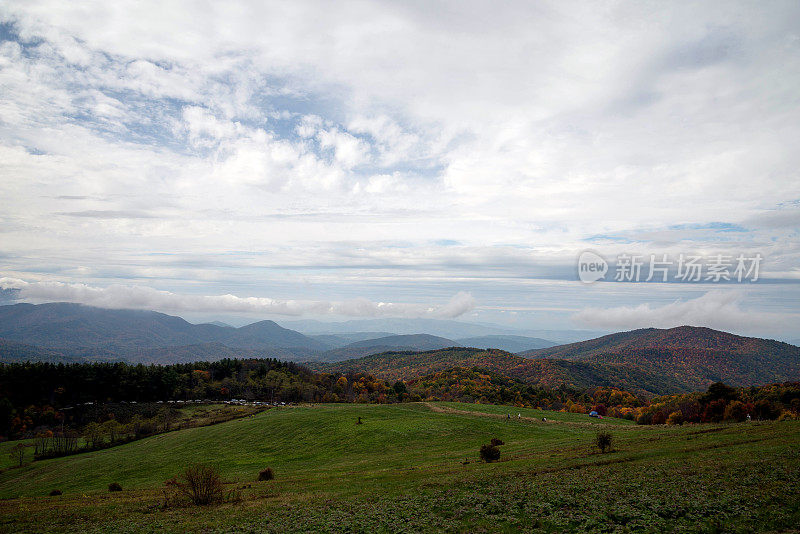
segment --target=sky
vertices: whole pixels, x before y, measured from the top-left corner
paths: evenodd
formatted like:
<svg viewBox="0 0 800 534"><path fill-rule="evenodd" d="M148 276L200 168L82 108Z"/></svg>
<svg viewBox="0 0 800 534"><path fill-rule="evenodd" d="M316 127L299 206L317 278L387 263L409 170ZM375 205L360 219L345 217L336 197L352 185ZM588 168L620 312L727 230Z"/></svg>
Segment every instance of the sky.
<svg viewBox="0 0 800 534"><path fill-rule="evenodd" d="M321 319L424 317L491 323L518 329L589 329L609 331L688 324L781 339L800 339L800 29L800 5L796 2L352 2L76 2L13 0L0 3L0 297L3 303L69 301L109 307L154 309L196 320ZM676 280L680 255L699 257L706 268L715 256L736 259L761 257L757 278ZM668 280L614 280L624 255L669 259ZM579 280L578 260L587 249L607 261L607 276L591 284Z"/></svg>

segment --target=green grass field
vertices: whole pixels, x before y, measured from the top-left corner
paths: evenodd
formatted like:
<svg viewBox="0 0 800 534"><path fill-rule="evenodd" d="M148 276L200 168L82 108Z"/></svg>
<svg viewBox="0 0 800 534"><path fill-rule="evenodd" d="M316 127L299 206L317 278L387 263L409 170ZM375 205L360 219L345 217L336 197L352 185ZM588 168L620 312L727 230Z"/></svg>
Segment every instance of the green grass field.
<svg viewBox="0 0 800 534"><path fill-rule="evenodd" d="M0 472L0 531L165 532L276 532L299 531L366 532L423 531L486 532L522 530L548 532L575 531L784 531L800 524L800 421L671 427L646 427L619 420L496 406L450 403L390 405L322 405L269 410L254 416L212 426L167 433L102 451L33 463ZM195 461L218 466L230 491L240 488L241 500L207 507L162 507L162 484ZM500 463L479 463L476 451L494 436L505 441ZM609 430L614 436L614 451L602 455L591 446L598 430ZM273 467L276 480L255 483L259 469ZM110 482L120 482L125 492L107 493ZM56 487L65 493L55 498L46 495Z"/></svg>
<svg viewBox="0 0 800 534"><path fill-rule="evenodd" d="M183 425L193 425L202 426L210 424L214 420L241 417L260 411L260 409L247 406L232 406L219 403L211 404L193 404L176 407L174 419L171 424L174 429ZM9 455L11 448L18 443L33 444L34 439L28 439L9 442L0 442L0 470L9 468L15 465ZM26 462L33 461L34 447L28 447L25 451ZM85 440L81 437L78 442L80 447L85 445Z"/></svg>

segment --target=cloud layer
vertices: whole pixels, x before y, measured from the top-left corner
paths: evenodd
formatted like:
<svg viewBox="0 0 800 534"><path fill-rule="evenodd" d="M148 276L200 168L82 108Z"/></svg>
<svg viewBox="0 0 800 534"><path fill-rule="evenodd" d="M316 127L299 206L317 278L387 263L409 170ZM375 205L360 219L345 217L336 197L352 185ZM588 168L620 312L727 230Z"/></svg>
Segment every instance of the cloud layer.
<svg viewBox="0 0 800 534"><path fill-rule="evenodd" d="M183 295L145 287L114 285L102 289L82 284L68 284L56 282L28 282L18 279L0 278L0 290L12 292L15 299L36 302L72 302L107 308L159 310L179 312L204 312L221 314L278 315L282 316L325 315L364 317L411 317L456 318L472 310L476 303L470 294L461 292L455 295L445 304L436 306L423 306L412 304L384 302L374 302L361 298L338 302L283 300L260 297L239 297L231 294L210 296L202 295Z"/></svg>
<svg viewBox="0 0 800 534"><path fill-rule="evenodd" d="M785 283L779 313L795 313L800 299L800 179L800 154L786 140L800 138L800 109L795 95L800 82L800 7L796 2L695 4L508 2L499 10L484 2L227 2L198 8L194 2L64 2L4 1L0 7L0 277L101 288L132 286L178 294L280 296L279 301L349 302L358 299L409 303L423 308L463 291L480 294L477 314L540 307L606 306L606 299L622 299L618 290L587 292L548 284L575 281L574 259L587 247L610 257L620 253L763 254L762 280ZM658 303L672 290L654 285L615 305ZM772 292L754 287L743 299L761 308ZM528 319L568 325L570 313L559 316L543 313Z"/></svg>
<svg viewBox="0 0 800 534"><path fill-rule="evenodd" d="M602 308L586 307L572 317L580 324L592 327L613 330L626 330L651 327L668 328L687 325L694 326L703 326L726 331L757 333L781 333L800 320L800 315L795 313L790 315L777 313L748 311L741 308L744 295L739 291L710 291L696 299L679 300L660 306L653 306L647 303L634 306L626 306Z"/></svg>

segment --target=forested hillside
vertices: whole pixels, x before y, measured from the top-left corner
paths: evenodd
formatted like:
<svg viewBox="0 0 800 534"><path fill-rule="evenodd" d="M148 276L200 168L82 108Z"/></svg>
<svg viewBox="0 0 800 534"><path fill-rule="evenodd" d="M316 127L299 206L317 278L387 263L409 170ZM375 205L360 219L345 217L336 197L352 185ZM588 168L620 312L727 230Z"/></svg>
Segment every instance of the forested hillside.
<svg viewBox="0 0 800 534"><path fill-rule="evenodd" d="M345 372L362 371L388 380L407 379L455 367L478 367L521 380L534 385L557 387L562 384L580 388L599 386L620 388L651 396L659 394L686 392L703 389L713 382L719 380L718 375L709 373L702 367L698 372L705 373L705 380L698 380L695 374L682 375L676 372L661 372L657 369L643 368L634 362L574 361L555 359L541 359L535 360L498 350L486 350L466 348L453 348L424 352L388 352L335 363L309 363L313 368L330 372Z"/></svg>

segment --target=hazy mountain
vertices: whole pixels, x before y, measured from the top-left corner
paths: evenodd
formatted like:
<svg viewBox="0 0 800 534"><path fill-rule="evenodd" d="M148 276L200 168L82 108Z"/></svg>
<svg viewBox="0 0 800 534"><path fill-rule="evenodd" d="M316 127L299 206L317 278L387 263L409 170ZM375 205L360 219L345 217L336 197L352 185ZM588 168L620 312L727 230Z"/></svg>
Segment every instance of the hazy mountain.
<svg viewBox="0 0 800 534"><path fill-rule="evenodd" d="M306 355L311 351L323 351L329 346L292 330L284 328L271 321L262 321L239 328L225 327L207 323L196 325L189 323L182 318L151 311L105 309L69 303L50 303L41 305L19 304L0 307L0 338L45 348L68 349L98 349L123 352L129 349L143 349L199 345L207 343L218 343L234 348L267 349L278 348L297 349L299 354Z"/></svg>
<svg viewBox="0 0 800 534"><path fill-rule="evenodd" d="M389 332L397 334L413 334L422 332L451 339L488 335L517 334L513 330L491 325L486 325L450 320L407 318L384 318L380 319L351 320L342 322L328 322L308 320L281 321L285 326L307 334L349 334L355 332L367 332L372 331Z"/></svg>
<svg viewBox="0 0 800 534"><path fill-rule="evenodd" d="M317 359L321 361L337 361L361 357L367 355L390 351L422 351L459 346L455 341L445 338L424 334L412 334L410 335L394 335L373 339L368 339L352 343L342 347L328 351L320 355Z"/></svg>
<svg viewBox="0 0 800 534"><path fill-rule="evenodd" d="M233 326L227 323L220 321L211 321L207 323L200 323L203 324L208 324L217 326L225 328L234 328Z"/></svg>
<svg viewBox="0 0 800 534"><path fill-rule="evenodd" d="M38 361L55 363L64 362L80 361L80 359L68 356L63 353L56 350L42 348L5 339L0 338L0 361L5 363L12 362Z"/></svg>
<svg viewBox="0 0 800 534"><path fill-rule="evenodd" d="M609 333L604 331L582 330L540 330L522 329L514 334L530 337L539 338L551 341L557 344L561 344L570 343L592 339L608 334Z"/></svg>
<svg viewBox="0 0 800 534"><path fill-rule="evenodd" d="M218 340L229 346L244 348L267 348L271 347L294 348L302 348L316 350L323 350L327 348L325 344L313 339L293 330L282 327L273 321L265 320L241 327L232 331L229 337Z"/></svg>
<svg viewBox="0 0 800 534"><path fill-rule="evenodd" d="M281 348L259 349L233 348L217 343L208 343L183 346L148 348L123 348L107 349L94 347L62 349L48 349L22 344L0 338L0 362L12 362L39 361L57 363L68 363L122 361L130 363L161 364L188 363L198 361L215 361L226 358L233 359L272 358L291 361L306 361L314 359L319 353L310 350Z"/></svg>
<svg viewBox="0 0 800 534"><path fill-rule="evenodd" d="M387 346L408 347L415 350L429 350L460 345L453 340L428 334L412 334L410 335L394 335L373 339L367 339L349 344L347 347L365 347L377 345Z"/></svg>
<svg viewBox="0 0 800 534"><path fill-rule="evenodd" d="M283 326L299 331L307 335L340 335L363 331L379 331L398 334L410 334L421 332L452 339L468 338L499 335L521 336L545 339L557 343L568 343L595 338L607 332L584 330L542 330L523 328L517 328L485 323L474 323L452 320L391 318L377 319L353 320L341 322L329 322L313 320L302 320L280 321Z"/></svg>
<svg viewBox="0 0 800 534"><path fill-rule="evenodd" d="M131 349L120 352L125 360L134 363L157 364L188 363L196 361L215 361L226 358L232 359L263 358L267 357L294 360L298 357L287 349L269 349L269 353L265 353L264 350L241 348L233 348L217 343L207 343L194 345L145 349ZM85 359L96 359L86 354Z"/></svg>
<svg viewBox="0 0 800 534"><path fill-rule="evenodd" d="M114 346L133 347L150 347L196 343L199 338L208 338L226 330L212 325L193 325L180 318L149 311L119 310L109 310L68 303L51 303L42 305L20 304L0 307L0 337L42 347L110 347Z"/></svg>
<svg viewBox="0 0 800 534"><path fill-rule="evenodd" d="M351 343L368 339L375 339L395 335L394 333L388 332L351 332L353 333L329 334L316 334L307 336L319 341L333 349L345 346Z"/></svg>
<svg viewBox="0 0 800 534"><path fill-rule="evenodd" d="M462 346L488 349L489 348L495 348L514 353L536 349L551 347L557 344L545 339L511 335L491 335L485 336L457 339L456 341Z"/></svg>

